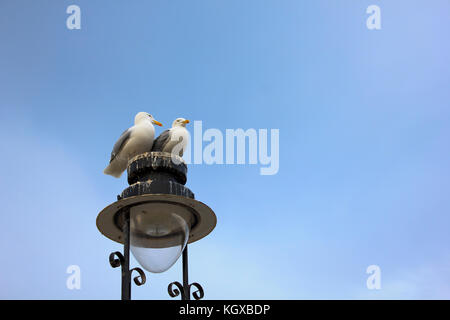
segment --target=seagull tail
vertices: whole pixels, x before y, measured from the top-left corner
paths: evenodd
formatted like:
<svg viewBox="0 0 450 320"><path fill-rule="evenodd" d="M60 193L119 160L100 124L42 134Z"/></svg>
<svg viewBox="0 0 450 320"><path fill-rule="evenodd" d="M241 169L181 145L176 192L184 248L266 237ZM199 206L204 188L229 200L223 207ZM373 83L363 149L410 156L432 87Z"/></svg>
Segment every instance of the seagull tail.
<svg viewBox="0 0 450 320"><path fill-rule="evenodd" d="M104 169L103 173L107 175L110 175L117 178L120 178L124 170L118 165L117 161L113 161Z"/></svg>

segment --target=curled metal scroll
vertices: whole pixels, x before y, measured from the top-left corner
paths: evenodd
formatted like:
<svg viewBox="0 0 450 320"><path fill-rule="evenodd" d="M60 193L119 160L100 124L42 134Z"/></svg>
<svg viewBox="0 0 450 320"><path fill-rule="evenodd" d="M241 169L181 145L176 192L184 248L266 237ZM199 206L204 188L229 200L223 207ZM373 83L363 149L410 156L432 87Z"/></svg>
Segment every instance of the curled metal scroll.
<svg viewBox="0 0 450 320"><path fill-rule="evenodd" d="M124 259L123 255L119 252L117 251L110 254L109 259L110 265L114 268L116 268L122 265L123 265Z"/></svg>
<svg viewBox="0 0 450 320"><path fill-rule="evenodd" d="M139 275L133 278L133 280L137 286L141 286L141 285L145 284L146 280L146 277L144 272L139 268L137 267L130 270L130 273L134 272L132 271L136 271L140 274Z"/></svg>
<svg viewBox="0 0 450 320"><path fill-rule="evenodd" d="M169 295L173 298L178 296L181 292L181 297L184 301L185 298L184 295L184 290L182 285L177 281L170 283L168 287L168 291ZM178 288L173 289L173 285L174 285Z"/></svg>
<svg viewBox="0 0 450 320"><path fill-rule="evenodd" d="M196 288L197 290L192 293L193 296L195 300L199 300L203 298L204 296L204 291L201 285L200 284L195 282L189 285L188 287L187 294L190 296L186 297L185 295L183 286L177 281L170 283L168 287L168 291L169 295L173 298L176 297L181 294L181 298L182 300L186 300L186 298L190 298L191 288L192 286ZM173 286L177 286L174 289Z"/></svg>
<svg viewBox="0 0 450 320"><path fill-rule="evenodd" d="M195 283L190 284L189 287L189 293L192 286L193 286L198 290L193 292L193 296L195 300L199 300L203 298L204 296L204 291L202 287L199 283L193 282Z"/></svg>
<svg viewBox="0 0 450 320"><path fill-rule="evenodd" d="M109 259L110 265L114 268L120 267L121 265L123 269L125 259L121 252L116 251L110 254ZM133 278L134 283L138 286L140 286L146 283L146 278L145 274L141 268L137 267L130 270L125 270L131 274L134 271L138 272L139 275Z"/></svg>

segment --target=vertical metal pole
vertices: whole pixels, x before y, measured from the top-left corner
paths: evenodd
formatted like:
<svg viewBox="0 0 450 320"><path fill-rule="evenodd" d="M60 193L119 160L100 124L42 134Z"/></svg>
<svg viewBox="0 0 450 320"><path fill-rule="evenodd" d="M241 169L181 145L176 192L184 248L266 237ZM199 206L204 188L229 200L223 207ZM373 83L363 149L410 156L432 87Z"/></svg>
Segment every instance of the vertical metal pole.
<svg viewBox="0 0 450 320"><path fill-rule="evenodd" d="M122 267L122 300L131 300L131 273L129 269L130 245L130 211L128 207L123 213L124 215L123 233L124 239L124 264Z"/></svg>
<svg viewBox="0 0 450 320"><path fill-rule="evenodd" d="M183 273L183 283L184 299L182 300L190 300L190 293L188 277L188 246L186 243L186 246L184 250L183 251L182 261Z"/></svg>

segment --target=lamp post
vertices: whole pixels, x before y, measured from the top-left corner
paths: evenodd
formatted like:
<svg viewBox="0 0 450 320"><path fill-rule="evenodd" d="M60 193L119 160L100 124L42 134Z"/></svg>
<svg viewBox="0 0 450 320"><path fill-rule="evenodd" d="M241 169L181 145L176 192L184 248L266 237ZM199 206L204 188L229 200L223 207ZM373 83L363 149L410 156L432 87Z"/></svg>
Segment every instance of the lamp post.
<svg viewBox="0 0 450 320"><path fill-rule="evenodd" d="M188 244L199 240L209 234L214 228L216 224L216 217L213 211L206 205L194 199L194 193L185 186L187 178L187 166L181 158L164 152L149 152L137 156L130 160L127 170L129 186L118 196L118 200L102 210L97 217L97 226L100 232L110 239L123 244L123 252L111 252L109 259L111 266L115 268L120 266L122 271L122 300L131 300L131 279L133 271L139 273L133 279L136 285L141 286L147 281L144 271L138 267L130 269L129 263L130 250L143 268L150 272L159 273L169 269L182 254L182 267L183 277L182 284L177 281L170 283L167 291L172 298L181 295L181 300L190 300L192 286L198 289L192 294L196 301L204 297L204 291L200 284L188 282Z"/></svg>

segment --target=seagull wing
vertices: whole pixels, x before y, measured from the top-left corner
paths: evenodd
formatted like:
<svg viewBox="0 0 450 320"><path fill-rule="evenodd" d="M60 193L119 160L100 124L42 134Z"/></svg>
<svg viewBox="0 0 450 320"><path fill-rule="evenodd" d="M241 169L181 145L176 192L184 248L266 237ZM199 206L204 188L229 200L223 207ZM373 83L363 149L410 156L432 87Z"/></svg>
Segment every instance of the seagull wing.
<svg viewBox="0 0 450 320"><path fill-rule="evenodd" d="M124 131L120 137L114 145L111 155L110 163L112 162L123 148L125 144L129 139L131 135L132 130L130 128L125 131Z"/></svg>
<svg viewBox="0 0 450 320"><path fill-rule="evenodd" d="M160 134L157 139L155 139L153 144L152 151L162 151L167 143L170 141L170 130L166 130Z"/></svg>

